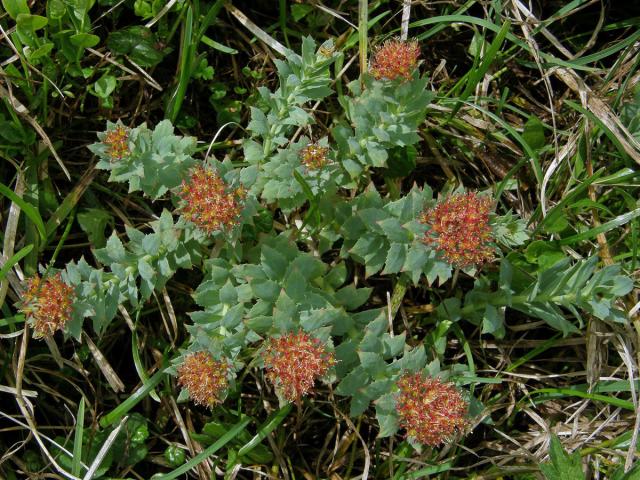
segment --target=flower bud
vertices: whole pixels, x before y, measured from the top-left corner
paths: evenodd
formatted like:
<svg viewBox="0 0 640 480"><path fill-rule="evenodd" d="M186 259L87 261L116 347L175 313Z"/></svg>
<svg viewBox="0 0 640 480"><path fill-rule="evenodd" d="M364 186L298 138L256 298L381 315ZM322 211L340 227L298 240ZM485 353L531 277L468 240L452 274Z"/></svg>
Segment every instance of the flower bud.
<svg viewBox="0 0 640 480"><path fill-rule="evenodd" d="M34 338L40 338L53 335L58 330L62 330L71 318L75 296L74 288L63 282L61 275L58 273L43 280L37 275L27 280L26 287L20 309L25 315L28 321L32 322L34 330Z"/></svg>
<svg viewBox="0 0 640 480"><path fill-rule="evenodd" d="M421 216L420 221L430 227L423 240L426 244L434 245L437 250L441 252L449 263L461 269L473 265L479 265L493 258L493 250L490 243L493 239L492 229L489 223L489 215L493 206L493 200L486 196L480 196L473 192L450 196L434 208L427 211Z"/></svg>
<svg viewBox="0 0 640 480"><path fill-rule="evenodd" d="M308 170L318 170L324 167L328 162L327 154L329 150L327 147L323 147L316 143L311 143L301 149L300 156L301 162L306 166Z"/></svg>
<svg viewBox="0 0 640 480"><path fill-rule="evenodd" d="M229 364L222 360L216 361L210 353L204 351L200 351L186 356L183 362L177 369L178 381L179 385L187 390L191 399L197 404L208 407L211 407L218 403L222 403L222 398L229 385L228 377L230 369Z"/></svg>
<svg viewBox="0 0 640 480"><path fill-rule="evenodd" d="M103 142L107 147L107 155L113 160L120 160L128 156L130 152L128 144L129 130L121 124L117 124L114 129L107 131L103 140Z"/></svg>
<svg viewBox="0 0 640 480"><path fill-rule="evenodd" d="M405 41L394 39L386 42L374 51L369 70L376 80L382 79L393 80L400 78L406 80L410 80L417 65L420 49L417 41Z"/></svg>
<svg viewBox="0 0 640 480"><path fill-rule="evenodd" d="M399 392L396 398L396 406L400 421L400 426L405 429L408 437L424 445L435 446L452 441L453 437L463 431L468 423L466 416L468 406L460 393L452 383L443 383L439 378L431 378L420 373L404 374L397 382Z"/></svg>
<svg viewBox="0 0 640 480"><path fill-rule="evenodd" d="M333 353L327 351L326 347L320 340L302 332L298 333L289 333L277 338L271 338L268 342L264 352L264 361L267 378L285 399L291 402L297 401L311 391L316 380L325 375L330 367L336 363Z"/></svg>
<svg viewBox="0 0 640 480"><path fill-rule="evenodd" d="M222 179L213 171L200 166L193 170L188 180L183 181L178 194L183 202L181 213L187 220L192 222L200 229L210 234L210 233L232 227L238 221L242 208L239 201L244 192L239 188L232 192Z"/></svg>

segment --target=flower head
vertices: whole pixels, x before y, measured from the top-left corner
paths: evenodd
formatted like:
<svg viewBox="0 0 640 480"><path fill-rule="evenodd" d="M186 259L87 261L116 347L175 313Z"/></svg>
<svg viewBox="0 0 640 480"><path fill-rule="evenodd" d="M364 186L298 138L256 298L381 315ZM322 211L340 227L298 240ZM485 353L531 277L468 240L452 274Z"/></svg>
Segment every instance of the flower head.
<svg viewBox="0 0 640 480"><path fill-rule="evenodd" d="M242 190L231 191L217 173L209 169L199 166L193 170L188 180L183 181L178 194L184 203L181 212L184 217L196 225L200 229L210 233L232 227L237 221L242 209L239 201L243 194Z"/></svg>
<svg viewBox="0 0 640 480"><path fill-rule="evenodd" d="M187 390L191 399L197 404L212 408L216 403L221 403L222 397L229 385L228 376L230 369L229 364L222 360L216 361L210 353L204 351L200 351L186 356L183 362L177 369L178 381L179 385Z"/></svg>
<svg viewBox="0 0 640 480"><path fill-rule="evenodd" d="M35 339L53 335L58 330L62 330L71 318L75 296L74 289L63 281L61 275L58 273L43 280L37 275L27 280L26 287L20 309L33 324Z"/></svg>
<svg viewBox="0 0 640 480"><path fill-rule="evenodd" d="M266 376L283 397L290 402L297 401L311 391L316 380L325 375L330 367L336 363L333 353L329 352L320 340L312 337L308 333L300 332L298 333L289 333L278 338L271 338L268 342L264 354L264 362L266 370Z"/></svg>
<svg viewBox="0 0 640 480"><path fill-rule="evenodd" d="M318 170L325 166L328 162L327 154L329 150L327 147L320 146L318 143L311 143L300 150L300 158L303 164L310 170Z"/></svg>
<svg viewBox="0 0 640 480"><path fill-rule="evenodd" d="M417 65L418 58L420 54L420 49L417 41L404 41L397 39L387 41L374 52L369 69L371 74L378 80L383 79L394 80L400 78L406 80L410 80L413 72Z"/></svg>
<svg viewBox="0 0 640 480"><path fill-rule="evenodd" d="M117 124L114 129L107 131L103 140L103 142L107 147L107 153L112 160L120 160L128 156L130 152L128 144L129 130L121 124Z"/></svg>
<svg viewBox="0 0 640 480"><path fill-rule="evenodd" d="M407 436L422 444L434 446L450 441L454 435L461 432L467 425L466 413L468 406L460 393L453 384L441 382L439 378L431 378L420 373L404 374L398 381L397 385L400 391L396 398L396 406L400 421L400 426L406 430Z"/></svg>
<svg viewBox="0 0 640 480"><path fill-rule="evenodd" d="M492 230L489 224L489 215L493 206L493 200L486 196L480 196L473 192L450 196L434 208L429 210L422 215L421 222L429 226L430 230L425 234L424 242L428 244L434 244L436 249L442 252L447 261L453 265L462 268L479 264L492 259L493 253L490 243L493 239Z"/></svg>

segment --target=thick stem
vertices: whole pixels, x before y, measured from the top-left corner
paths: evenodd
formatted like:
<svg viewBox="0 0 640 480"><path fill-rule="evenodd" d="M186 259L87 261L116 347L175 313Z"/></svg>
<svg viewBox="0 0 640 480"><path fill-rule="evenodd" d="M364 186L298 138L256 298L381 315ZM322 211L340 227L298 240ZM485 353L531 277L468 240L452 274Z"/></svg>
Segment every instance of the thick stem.
<svg viewBox="0 0 640 480"><path fill-rule="evenodd" d="M360 77L361 85L363 85L364 75L367 71L368 65L367 57L368 59L368 0L359 0L359 22L358 26L359 34L359 47L360 69Z"/></svg>

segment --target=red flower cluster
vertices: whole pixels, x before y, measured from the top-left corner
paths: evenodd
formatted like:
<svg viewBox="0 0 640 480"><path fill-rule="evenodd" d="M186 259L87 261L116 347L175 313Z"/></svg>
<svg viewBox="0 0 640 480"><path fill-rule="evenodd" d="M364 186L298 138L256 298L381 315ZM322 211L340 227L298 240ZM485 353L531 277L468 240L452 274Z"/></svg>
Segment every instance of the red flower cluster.
<svg viewBox="0 0 640 480"><path fill-rule="evenodd" d="M179 385L188 390L190 398L197 404L212 408L216 403L221 403L222 396L229 385L228 378L230 367L225 361L216 361L209 352L201 351L187 355L177 370Z"/></svg>
<svg viewBox="0 0 640 480"><path fill-rule="evenodd" d="M188 181L183 181L178 194L184 203L181 212L187 220L191 221L199 228L209 233L231 227L236 223L242 209L239 201L243 194L241 189L231 193L224 181L213 171L200 166L193 170Z"/></svg>
<svg viewBox="0 0 640 480"><path fill-rule="evenodd" d="M303 164L310 170L318 170L325 166L328 162L327 155L329 149L327 147L323 147L316 143L310 143L300 151L300 157Z"/></svg>
<svg viewBox="0 0 640 480"><path fill-rule="evenodd" d="M130 152L128 144L129 130L122 125L118 124L114 129L108 131L105 136L103 143L108 146L107 153L111 158L113 160L120 160L123 158L128 156Z"/></svg>
<svg viewBox="0 0 640 480"><path fill-rule="evenodd" d="M33 324L35 339L53 335L58 330L62 330L71 317L75 295L74 289L62 280L60 272L43 280L37 275L27 280L26 289L23 295L22 305L20 309Z"/></svg>
<svg viewBox="0 0 640 480"><path fill-rule="evenodd" d="M404 374L397 382L400 391L396 399L397 412L400 418L400 426L406 430L407 436L425 445L434 446L450 441L454 435L461 432L467 425L466 413L468 406L455 386L449 383L442 383L440 379L428 377L420 373Z"/></svg>
<svg viewBox="0 0 640 480"><path fill-rule="evenodd" d="M313 338L308 333L301 332L297 333L289 333L278 338L270 338L264 353L264 360L266 371L266 376L283 397L290 402L297 401L311 391L316 380L325 375L330 367L335 364L335 359L333 354L329 352L319 339Z"/></svg>
<svg viewBox="0 0 640 480"><path fill-rule="evenodd" d="M435 244L437 250L441 251L449 263L457 267L463 268L472 265L478 265L493 258L493 251L490 244L493 238L491 226L489 224L489 215L493 206L493 200L486 196L480 196L473 192L469 192L462 194L457 194L449 197L434 208L424 213L420 220L431 228L425 233L424 242L428 244Z"/></svg>
<svg viewBox="0 0 640 480"><path fill-rule="evenodd" d="M413 72L417 65L418 58L420 54L420 49L417 41L403 41L395 39L386 42L374 52L369 69L371 74L377 79L383 79L394 80L400 78L406 80L410 80Z"/></svg>

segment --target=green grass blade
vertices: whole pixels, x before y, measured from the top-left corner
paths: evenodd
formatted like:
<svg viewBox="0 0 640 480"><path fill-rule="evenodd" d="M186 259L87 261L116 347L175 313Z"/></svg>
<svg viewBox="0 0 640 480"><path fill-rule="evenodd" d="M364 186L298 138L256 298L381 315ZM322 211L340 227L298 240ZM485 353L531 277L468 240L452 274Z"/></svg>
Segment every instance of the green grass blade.
<svg viewBox="0 0 640 480"><path fill-rule="evenodd" d="M560 240L559 245L568 245L577 243L594 237L598 235L620 227L621 226L640 216L640 208L639 208L621 215L605 223L581 233Z"/></svg>
<svg viewBox="0 0 640 480"><path fill-rule="evenodd" d="M235 425L224 435L218 440L180 467L166 474L157 476L155 480L172 480L186 473L206 459L233 439L244 430L249 423L251 419L247 417Z"/></svg>
<svg viewBox="0 0 640 480"><path fill-rule="evenodd" d="M209 9L203 19L198 28L196 40L195 45L199 43L208 28L216 19L226 0L217 0Z"/></svg>
<svg viewBox="0 0 640 480"><path fill-rule="evenodd" d="M61 236L51 257L49 263L49 267L53 266L71 230L71 228L75 219L75 209L74 209Z"/></svg>
<svg viewBox="0 0 640 480"><path fill-rule="evenodd" d="M438 465L432 466L409 473L404 477L407 479L414 479L427 478L432 475L449 471L453 466L453 461L448 461Z"/></svg>
<svg viewBox="0 0 640 480"><path fill-rule="evenodd" d="M443 15L420 20L409 25L413 28L423 26L443 23L447 26L451 26L457 23L468 23L478 25L493 31L499 34L500 28L496 24L481 18L465 15ZM587 67L573 62L565 61L544 52L539 52L541 58L547 62L549 66L561 66L574 69L574 70L593 71L597 69L591 67ZM506 39L528 52L529 47L526 43L509 32L506 37ZM424 34L416 37L419 41L423 40Z"/></svg>
<svg viewBox="0 0 640 480"><path fill-rule="evenodd" d="M101 419L99 423L104 428L109 426L116 422L126 414L130 410L147 396L161 381L165 374L164 370L166 365L163 361L163 364L159 370L145 383L124 401Z"/></svg>
<svg viewBox="0 0 640 480"><path fill-rule="evenodd" d="M7 260L0 270L0 281L2 281L13 266L19 262L23 258L34 248L33 243L24 247Z"/></svg>
<svg viewBox="0 0 640 480"><path fill-rule="evenodd" d="M46 230L45 225L37 209L18 196L9 188L0 182L0 194L4 195L21 208L21 209L34 224L35 225L42 240L44 243L46 240Z"/></svg>
<svg viewBox="0 0 640 480"><path fill-rule="evenodd" d="M563 195L562 199L550 210L548 211L546 216L538 223L532 235L535 236L548 224L552 224L556 220L558 216L563 215L563 208L568 205L574 203L575 199L579 197L585 193L590 185L596 182L601 177L605 170L603 169L597 171L590 177L578 184L572 191L567 194Z"/></svg>
<svg viewBox="0 0 640 480"><path fill-rule="evenodd" d="M531 350L521 357L509 365L506 369L507 372L511 372L515 370L533 358L537 356L552 347L560 337L562 334L558 333L547 340L541 345Z"/></svg>
<svg viewBox="0 0 640 480"><path fill-rule="evenodd" d="M193 11L190 5L187 10L182 39L179 74L178 83L168 104L166 110L165 117L169 119L174 123L181 108L188 85L190 80L195 46L193 43Z"/></svg>
<svg viewBox="0 0 640 480"><path fill-rule="evenodd" d="M149 381L149 377L147 374L140 356L140 350L137 342L138 338L135 329L132 333L131 346L135 369L141 381L145 384ZM155 401L160 402L160 399L154 389L149 391L149 394ZM137 324L137 317L136 319L136 326Z"/></svg>
<svg viewBox="0 0 640 480"><path fill-rule="evenodd" d="M624 40L615 43L610 47L604 49L592 54L572 60L575 65L584 65L598 61L612 55L629 46L634 44L640 37L640 29L639 29Z"/></svg>
<svg viewBox="0 0 640 480"><path fill-rule="evenodd" d="M282 423L291 410L293 405L289 403L270 416L258 429L257 434L238 451L238 457L245 455L262 442L263 439Z"/></svg>
<svg viewBox="0 0 640 480"><path fill-rule="evenodd" d="M615 146L619 153L625 157L629 155L616 133L611 130L602 120L591 111L574 102L569 100L565 100L566 104L589 118L593 122L598 126ZM620 132L620 135L625 135L625 132ZM623 140L628 141L628 138Z"/></svg>
<svg viewBox="0 0 640 480"><path fill-rule="evenodd" d="M509 31L511 25L509 21L506 21L502 26L487 50L479 66L471 72L464 90L460 96L456 105L452 111L450 116L453 117L459 110L462 107L463 103L475 89L486 73L496 58Z"/></svg>
<svg viewBox="0 0 640 480"><path fill-rule="evenodd" d="M355 32L349 36L349 37L342 48L344 52L345 51L353 47L358 43L359 37L359 32ZM384 18L391 13L388 9L387 11L383 12L372 18L366 23L369 30L378 23Z"/></svg>
<svg viewBox="0 0 640 480"><path fill-rule="evenodd" d="M17 315L3 318L0 318L0 327L6 327L10 326L12 327L16 325L16 324L23 323L25 320L25 316L21 314Z"/></svg>
<svg viewBox="0 0 640 480"><path fill-rule="evenodd" d="M577 397L605 403L628 410L635 411L635 408L633 402L620 399L616 397L609 396L586 392L568 388L543 388L531 392L531 395L539 395L550 396L555 398L560 397Z"/></svg>
<svg viewBox="0 0 640 480"><path fill-rule="evenodd" d="M423 33L417 38L421 41L424 41L450 26L449 24L445 23L440 23ZM476 2L476 0L468 0L467 2L455 11L452 15L461 15L474 5ZM410 24L409 27L411 27L415 24ZM400 31L397 28L396 31Z"/></svg>
<svg viewBox="0 0 640 480"><path fill-rule="evenodd" d="M84 396L80 399L76 420L76 427L74 439L72 466L72 474L78 477L80 473L82 454L83 434L85 411L85 401Z"/></svg>
<svg viewBox="0 0 640 480"><path fill-rule="evenodd" d="M542 170L537 152L531 147L520 133L519 133L508 123L504 119L490 111L473 103L464 101L464 104L481 112L485 115L489 117L501 126L521 145L527 156L523 156L523 159L518 162L520 166L527 161L531 161L535 176L540 184L542 181L543 175ZM509 174L501 181L496 197L497 199L506 186L506 181L510 178ZM514 174L518 170L514 167L509 173Z"/></svg>
<svg viewBox="0 0 640 480"><path fill-rule="evenodd" d="M84 174L70 193L65 198L60 205L51 216L45 226L47 237L53 234L55 231L70 214L76 206L78 202L94 179L98 171L92 166L90 166L88 171Z"/></svg>

